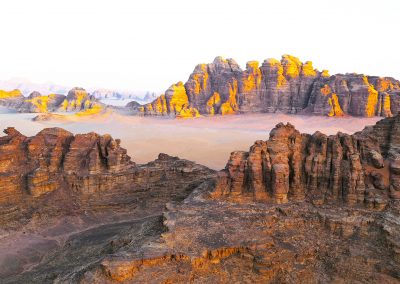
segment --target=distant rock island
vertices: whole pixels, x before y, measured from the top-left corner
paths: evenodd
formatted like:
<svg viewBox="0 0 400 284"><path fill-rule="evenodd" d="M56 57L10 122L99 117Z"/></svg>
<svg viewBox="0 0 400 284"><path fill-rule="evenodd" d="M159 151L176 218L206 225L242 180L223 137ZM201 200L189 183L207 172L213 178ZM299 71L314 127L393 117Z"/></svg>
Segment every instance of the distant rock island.
<svg viewBox="0 0 400 284"><path fill-rule="evenodd" d="M8 91L0 91L0 105L25 113L41 113L64 112L76 112L80 114L92 114L100 112L104 107L105 105L99 102L94 96L89 94L85 89L76 87L70 90L67 95L55 94L43 95L38 92L32 92L28 97L24 97L19 90Z"/></svg>

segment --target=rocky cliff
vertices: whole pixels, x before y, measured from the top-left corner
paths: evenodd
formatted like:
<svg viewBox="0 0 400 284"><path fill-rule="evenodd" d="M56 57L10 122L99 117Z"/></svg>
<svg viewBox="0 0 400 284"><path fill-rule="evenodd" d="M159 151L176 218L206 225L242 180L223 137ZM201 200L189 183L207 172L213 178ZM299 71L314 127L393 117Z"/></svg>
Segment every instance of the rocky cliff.
<svg viewBox="0 0 400 284"><path fill-rule="evenodd" d="M4 91L0 91L0 105L8 108L17 110L19 112L45 113L58 112L80 112L81 114L88 113L98 113L104 106L82 88L73 88L68 92L67 96L58 94L42 95L38 92L33 92L27 97L25 97L17 90L9 92Z"/></svg>
<svg viewBox="0 0 400 284"><path fill-rule="evenodd" d="M368 207L382 209L392 199L400 200L399 172L400 156L400 115L379 121L375 126L367 127L362 131L351 135L340 133L329 137L317 131L312 135L299 133L291 124L279 124L271 131L269 141L256 141L248 152L232 152L231 156L225 170L221 172L217 187L214 196L224 196L239 200L243 198L258 201L285 203L291 200L300 201L307 199L316 204L331 203L344 203L350 205L364 205Z"/></svg>
<svg viewBox="0 0 400 284"><path fill-rule="evenodd" d="M271 132L269 141L257 141L248 152L233 152L225 170L221 171L217 179L207 181L199 186L183 203L168 204L164 216L165 230L153 241L135 248L123 248L106 257L97 265L83 274L79 281L83 283L103 282L118 283L149 283L153 281L167 283L377 283L400 283L400 222L400 202L397 165L399 160L400 115L384 120L353 135L338 134L328 137L319 132L312 135L301 134L291 125L280 124Z"/></svg>
<svg viewBox="0 0 400 284"><path fill-rule="evenodd" d="M46 129L32 137L26 137L10 127L0 141L0 176L2 240L0 244L0 273L3 283L400 283L400 198L399 193L400 115L396 115L352 135L342 134L327 136L319 132L312 135L299 133L291 124L279 124L270 134L269 140L256 142L248 152L233 152L225 169L217 174L200 165L163 154L156 160L145 165L135 165L118 142L107 135L101 136L94 133L75 135L58 128Z"/></svg>
<svg viewBox="0 0 400 284"><path fill-rule="evenodd" d="M156 197L165 196L165 193L157 192L160 188L158 182L171 180L169 184L161 187L170 189L169 194L179 196L179 191L187 185L187 177L194 173L207 175L213 172L205 167L197 166L193 163L175 158L161 153L157 160L144 166L139 166L132 162L125 149L121 148L119 139L114 140L110 135L100 135L93 133L75 135L60 128L46 128L33 137L26 137L13 128L8 128L4 131L6 136L0 138L0 205L2 209L2 216L0 223L4 226L10 220L21 221L35 213L46 211L50 214L64 211L65 214L104 207L105 208L121 202L130 206L136 205L142 194L146 195L146 190L151 190ZM51 205L50 200L57 200Z"/></svg>
<svg viewBox="0 0 400 284"><path fill-rule="evenodd" d="M326 70L320 71L314 68L311 61L303 63L296 57L285 54L280 61L273 59L267 59L261 65L256 61L247 62L245 71L232 59L215 58L214 63L197 65L185 85L181 82L173 85L162 95L149 104L136 108L137 112L147 115L168 115L180 117L196 117L200 115L233 114L256 112L281 112L295 114L310 114L332 116L341 116L346 115L370 117L375 116L389 117L397 113L400 109L400 83L396 79L361 75L362 74L339 74L330 76Z"/></svg>

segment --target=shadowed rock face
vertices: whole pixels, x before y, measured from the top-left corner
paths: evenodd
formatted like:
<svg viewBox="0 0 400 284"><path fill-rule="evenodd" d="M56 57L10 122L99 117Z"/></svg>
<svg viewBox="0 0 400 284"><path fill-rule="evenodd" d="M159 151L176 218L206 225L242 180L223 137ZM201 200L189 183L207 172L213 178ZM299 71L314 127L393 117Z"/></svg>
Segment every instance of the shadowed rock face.
<svg viewBox="0 0 400 284"><path fill-rule="evenodd" d="M5 204L21 201L26 196L38 197L56 190L64 185L79 192L84 194L111 187L113 181L101 182L102 179L112 178L113 174L119 175L133 173L136 168L124 149L119 146L120 141L112 139L109 135L101 136L95 133L74 136L73 134L60 128L49 128L43 130L33 137L26 137L13 128L7 128L4 132L8 135L0 138L0 173L1 177L0 190L1 194L0 203Z"/></svg>
<svg viewBox="0 0 400 284"><path fill-rule="evenodd" d="M230 114L254 112L276 112L339 116L347 115L368 117L375 116L391 116L398 113L400 109L400 86L398 81L392 78L385 78L355 74L338 74L331 77L326 70L321 72L315 69L310 61L303 63L296 57L285 54L280 61L273 59L265 60L260 67L257 61L249 61L243 71L233 59L216 58L213 63L197 65L185 84L180 83L173 85L161 96L152 102L141 107L137 107L137 110L145 115L169 115L181 117L196 117L200 115ZM179 102L177 109L175 102Z"/></svg>
<svg viewBox="0 0 400 284"><path fill-rule="evenodd" d="M300 134L292 125L279 124L272 132L268 141L257 141L248 152L233 152L225 170L221 171L218 178L201 184L183 203L168 204L164 216L165 231L157 240L133 249L122 249L106 257L96 266L86 271L80 279L82 283L104 282L129 283L140 283L152 281L178 283L244 283L327 283L376 282L399 283L400 211L397 182L397 163L400 116L384 120L353 135L338 134L328 137L319 132L313 135Z"/></svg>
<svg viewBox="0 0 400 284"><path fill-rule="evenodd" d="M4 228L17 226L21 223L29 223L33 215L50 215L77 214L82 212L109 209L117 210L125 207L132 210L146 203L146 198L159 200L144 206L149 211L160 211L167 200L179 200L189 193L197 179L201 180L211 175L213 171L192 162L161 154L157 160L146 165L136 165L127 154L125 149L121 148L119 139L114 140L110 135L100 135L93 133L75 135L60 128L46 128L33 137L26 137L13 128L8 128L4 131L6 136L0 138L0 203L2 214L0 221Z"/></svg>
<svg viewBox="0 0 400 284"><path fill-rule="evenodd" d="M92 133L75 136L61 129L46 129L29 139L12 128L6 130L7 135L0 140L1 180L18 173L24 181L37 171L58 173L51 180L56 186L47 191L31 190L33 182L20 183L21 194L14 188L7 195L16 195L16 199L2 198L0 205L2 226L9 234L4 236L0 245L0 260L5 259L0 266L3 283L254 283L400 283L400 208L399 187L400 115L380 121L374 126L352 135L337 134L329 137L318 132L313 135L300 134L291 124L280 124L271 132L269 141L257 141L248 152L233 152L225 169L216 176L214 172L200 165L163 154L156 160L145 165L137 165L132 162L116 140ZM19 182L2 183L1 193ZM38 145L43 149L39 154ZM18 251L11 253L16 246Z"/></svg>
<svg viewBox="0 0 400 284"><path fill-rule="evenodd" d="M371 208L383 209L391 199L400 199L400 193L398 167L400 160L399 144L400 134L400 115L377 122L375 126L367 127L362 131L351 135L340 133L333 136L327 136L319 132L312 135L301 134L290 124L279 124L271 131L269 141L256 141L248 152L233 152L224 171L220 173L216 190L213 194L216 197L226 197L238 200L245 199L268 202L285 203L290 200L299 201L307 199L317 204L328 203L345 203L350 205L357 204Z"/></svg>
<svg viewBox="0 0 400 284"><path fill-rule="evenodd" d="M125 149L121 148L119 139L114 140L111 136L92 133L74 135L60 128L46 128L33 137L27 137L10 127L4 131L7 135L0 138L0 218L2 243L0 245L0 274L4 282L19 283L51 283L56 275L64 270L68 275L73 271L78 271L92 262L100 261L109 252L122 245L117 239L136 235L139 243L147 241L158 236L165 229L162 225L162 212L166 203L181 201L205 180L215 176L215 172L201 165L164 154L160 154L157 160L144 165L138 165L132 162ZM23 273L40 262L44 258L48 258L50 267L34 276ZM78 232L104 225L104 227L81 234ZM53 256L49 254L53 251L60 252L65 249L62 256ZM74 245L67 242L71 235L75 235L71 239ZM74 262L77 254L80 261ZM70 249L71 244L75 250Z"/></svg>

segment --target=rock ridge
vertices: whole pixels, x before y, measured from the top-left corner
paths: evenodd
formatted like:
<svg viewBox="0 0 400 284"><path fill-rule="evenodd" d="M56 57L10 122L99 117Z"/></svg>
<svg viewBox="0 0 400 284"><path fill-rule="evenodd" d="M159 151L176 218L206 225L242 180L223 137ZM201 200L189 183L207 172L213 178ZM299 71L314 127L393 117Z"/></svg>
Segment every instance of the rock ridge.
<svg viewBox="0 0 400 284"><path fill-rule="evenodd" d="M80 114L91 114L100 112L105 106L101 103L93 96L88 93L84 88L76 87L69 91L67 95L55 94L43 95L36 91L31 93L28 97L24 97L18 90L8 92L0 90L0 105L9 108L17 110L18 112L29 113L42 113L65 112L72 112Z"/></svg>
<svg viewBox="0 0 400 284"><path fill-rule="evenodd" d="M0 210L3 214L0 223L6 227L25 219L29 220L32 216L33 212L47 214L74 214L83 210L89 211L114 207L137 207L137 203L148 195L150 189L159 201L171 198L179 199L190 191L190 182L197 182L195 177L202 179L213 175L214 171L189 161L170 156L166 154L160 154L157 160L144 165L138 165L127 155L127 151L121 147L119 139L113 139L109 134L101 135L93 132L85 134L73 134L61 128L46 128L30 138L25 136L12 127L4 130L6 136L0 137ZM160 210L158 201L148 207ZM171 182L166 184L163 180Z"/></svg>
<svg viewBox="0 0 400 284"><path fill-rule="evenodd" d="M311 61L302 62L296 57L289 55L283 55L281 60L267 59L260 66L258 61L248 61L245 71L232 59L225 59L221 57L216 57L213 63L197 65L185 84L180 82L171 86L167 91L152 102L141 106L133 106L132 110L143 115L156 115L182 117L197 117L201 115L211 116L218 114L224 115L257 112L265 112L270 113L281 112L293 114L308 114L330 116L342 116L346 115L367 117L378 116L389 117L398 113L400 109L400 82L390 77L367 76L360 74L338 74L330 76L327 70L319 71L314 68Z"/></svg>
<svg viewBox="0 0 400 284"><path fill-rule="evenodd" d="M310 200L315 204L336 203L364 206L381 210L392 200L400 200L400 173L399 169L400 159L400 115L384 119L352 135L341 133L329 136L317 132L312 135L299 133L293 125L280 123L270 132L269 141L256 141L248 152L242 151L232 152L225 169L219 173L218 183L212 197L217 198L224 197L239 201L249 200L265 202L286 203L291 200L296 201Z"/></svg>

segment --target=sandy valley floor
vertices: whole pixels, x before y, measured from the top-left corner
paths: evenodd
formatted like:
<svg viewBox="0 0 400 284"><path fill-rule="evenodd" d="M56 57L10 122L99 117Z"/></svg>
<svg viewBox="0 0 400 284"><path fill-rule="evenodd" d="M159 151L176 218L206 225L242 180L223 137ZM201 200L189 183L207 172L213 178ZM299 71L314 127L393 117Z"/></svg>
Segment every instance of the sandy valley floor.
<svg viewBox="0 0 400 284"><path fill-rule="evenodd" d="M10 112L4 109L0 109L0 128L5 128L11 126L16 127L22 134L30 136L47 127L62 127L74 133L85 133L93 131L102 134L110 133L113 137L122 139L122 146L126 148L134 161L138 163L144 163L155 159L160 152L195 161L215 169L222 169L225 165L230 153L235 150L248 150L255 140L266 140L271 129L279 122L289 122L302 132L311 133L319 130L327 134L334 134L339 131L349 133L361 130L367 125L371 125L382 118L336 118L309 116L297 116L281 114L258 114L191 119L170 119L128 116L124 116L113 113L106 116L87 119L80 121L70 121L66 122L58 121L35 122L31 120L36 114L22 114Z"/></svg>

